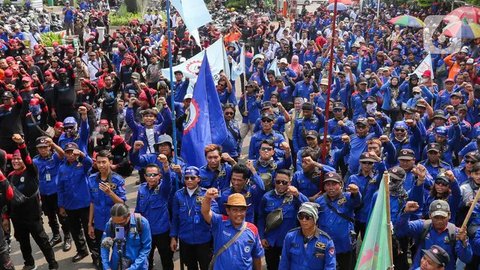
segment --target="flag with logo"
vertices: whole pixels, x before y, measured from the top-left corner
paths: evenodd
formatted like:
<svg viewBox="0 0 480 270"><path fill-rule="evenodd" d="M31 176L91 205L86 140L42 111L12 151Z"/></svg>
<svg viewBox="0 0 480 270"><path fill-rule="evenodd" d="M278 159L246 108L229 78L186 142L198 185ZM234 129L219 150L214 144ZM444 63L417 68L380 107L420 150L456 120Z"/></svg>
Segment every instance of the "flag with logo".
<svg viewBox="0 0 480 270"><path fill-rule="evenodd" d="M431 54L429 53L418 66L413 73L418 75L417 76L420 78L421 78L425 71L429 70L430 71L431 79L434 79L433 67Z"/></svg>
<svg viewBox="0 0 480 270"><path fill-rule="evenodd" d="M193 92L192 100L187 112L188 115L185 121L182 143L181 154L182 157L188 165L200 167L206 164L206 160L204 154L204 149L206 145L213 143L221 145L225 140L227 136L227 131L220 102L210 69L208 58L204 56Z"/></svg>
<svg viewBox="0 0 480 270"><path fill-rule="evenodd" d="M389 241L390 236L389 227L390 220L388 220L386 211L389 211L387 203L388 198L387 195L384 181L387 181L384 176L380 185L376 201L367 226L361 249L358 255L357 263L355 269L358 270L370 270L374 269L383 270L389 269L393 264L391 256Z"/></svg>

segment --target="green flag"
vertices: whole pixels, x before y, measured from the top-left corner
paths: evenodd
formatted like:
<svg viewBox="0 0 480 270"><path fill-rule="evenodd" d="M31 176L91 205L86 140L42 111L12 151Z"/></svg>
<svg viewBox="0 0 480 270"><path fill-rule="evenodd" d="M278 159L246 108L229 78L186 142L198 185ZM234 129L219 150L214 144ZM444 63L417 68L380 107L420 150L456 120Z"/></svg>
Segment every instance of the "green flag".
<svg viewBox="0 0 480 270"><path fill-rule="evenodd" d="M375 204L368 223L360 252L358 258L355 270L385 270L392 266L392 261L390 255L391 254L390 249L389 240L390 236L388 223L390 222L387 216L387 209L389 212L389 203L384 181L386 181L384 176L380 185Z"/></svg>

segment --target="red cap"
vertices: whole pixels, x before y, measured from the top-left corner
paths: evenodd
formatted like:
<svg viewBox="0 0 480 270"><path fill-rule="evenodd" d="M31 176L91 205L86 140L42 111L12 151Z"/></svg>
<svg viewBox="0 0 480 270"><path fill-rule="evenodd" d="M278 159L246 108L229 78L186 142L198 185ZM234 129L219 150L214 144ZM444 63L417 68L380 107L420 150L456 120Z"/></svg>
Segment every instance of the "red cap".
<svg viewBox="0 0 480 270"><path fill-rule="evenodd" d="M7 56L9 57L6 57L6 61L9 62L14 62L15 60L15 58L11 56Z"/></svg>
<svg viewBox="0 0 480 270"><path fill-rule="evenodd" d="M425 70L422 75L422 77L426 77L431 78L432 73L431 72L430 70Z"/></svg>
<svg viewBox="0 0 480 270"><path fill-rule="evenodd" d="M13 75L13 71L11 69L7 69L6 71L5 69L4 76L7 77L12 77Z"/></svg>
<svg viewBox="0 0 480 270"><path fill-rule="evenodd" d="M75 50L70 48L70 49L67 50L67 53L74 53L75 51Z"/></svg>
<svg viewBox="0 0 480 270"><path fill-rule="evenodd" d="M143 101L147 101L148 100L146 95L145 91L142 91L139 96L138 99Z"/></svg>
<svg viewBox="0 0 480 270"><path fill-rule="evenodd" d="M44 74L45 76L49 76L52 75L52 72L49 70L45 71Z"/></svg>
<svg viewBox="0 0 480 270"><path fill-rule="evenodd" d="M37 98L32 98L29 103L30 106L35 106L40 104L40 100Z"/></svg>
<svg viewBox="0 0 480 270"><path fill-rule="evenodd" d="M22 76L22 81L30 82L33 80L28 76L24 76L23 78Z"/></svg>
<svg viewBox="0 0 480 270"><path fill-rule="evenodd" d="M13 157L21 157L21 154L19 149L15 149L17 150L14 150L13 155Z"/></svg>
<svg viewBox="0 0 480 270"><path fill-rule="evenodd" d="M118 146L124 143L127 151L130 151L131 147L126 142L125 144L124 138L119 135L115 135L113 138L112 143L112 149L113 149Z"/></svg>
<svg viewBox="0 0 480 270"><path fill-rule="evenodd" d="M63 122L56 122L54 126L54 128L63 128Z"/></svg>

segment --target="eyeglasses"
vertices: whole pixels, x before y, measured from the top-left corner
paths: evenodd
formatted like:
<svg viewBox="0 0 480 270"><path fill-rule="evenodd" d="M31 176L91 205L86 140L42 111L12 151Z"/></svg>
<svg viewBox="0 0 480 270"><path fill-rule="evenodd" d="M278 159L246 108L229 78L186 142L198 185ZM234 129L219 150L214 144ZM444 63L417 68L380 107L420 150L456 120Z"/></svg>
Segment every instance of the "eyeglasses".
<svg viewBox="0 0 480 270"><path fill-rule="evenodd" d="M375 163L371 162L367 162L366 161L362 162L359 163L363 164L368 165L372 165Z"/></svg>
<svg viewBox="0 0 480 270"><path fill-rule="evenodd" d="M226 112L223 114L228 115L234 115L234 113L232 112Z"/></svg>
<svg viewBox="0 0 480 270"><path fill-rule="evenodd" d="M271 147L261 147L261 151L264 151L265 152L273 150L273 148Z"/></svg>
<svg viewBox="0 0 480 270"><path fill-rule="evenodd" d="M192 181L196 180L196 176L186 176L184 177L185 181Z"/></svg>
<svg viewBox="0 0 480 270"><path fill-rule="evenodd" d="M407 130L403 129L395 129L395 131L400 132L404 132Z"/></svg>
<svg viewBox="0 0 480 270"><path fill-rule="evenodd" d="M298 220L310 220L314 218L310 215L302 212L301 214L300 212L297 216Z"/></svg>
<svg viewBox="0 0 480 270"><path fill-rule="evenodd" d="M263 119L260 121L265 122L269 123L274 121L270 119L265 119L267 118Z"/></svg>
<svg viewBox="0 0 480 270"><path fill-rule="evenodd" d="M289 182L284 180L277 180L276 179L275 184L280 185L285 185L283 186L288 185Z"/></svg>
<svg viewBox="0 0 480 270"><path fill-rule="evenodd" d="M145 173L145 177L155 177L160 175L157 173Z"/></svg>

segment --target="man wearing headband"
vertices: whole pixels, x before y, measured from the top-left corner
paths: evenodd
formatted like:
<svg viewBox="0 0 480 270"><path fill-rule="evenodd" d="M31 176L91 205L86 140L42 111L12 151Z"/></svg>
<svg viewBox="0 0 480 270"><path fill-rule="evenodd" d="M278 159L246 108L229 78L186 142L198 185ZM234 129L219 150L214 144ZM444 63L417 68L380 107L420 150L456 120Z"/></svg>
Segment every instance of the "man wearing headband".
<svg viewBox="0 0 480 270"><path fill-rule="evenodd" d="M316 226L318 219L318 204L310 202L305 202L300 207L297 216L301 228L297 228L287 233L283 246L279 269L336 269L336 253L333 241L328 234L321 230Z"/></svg>

